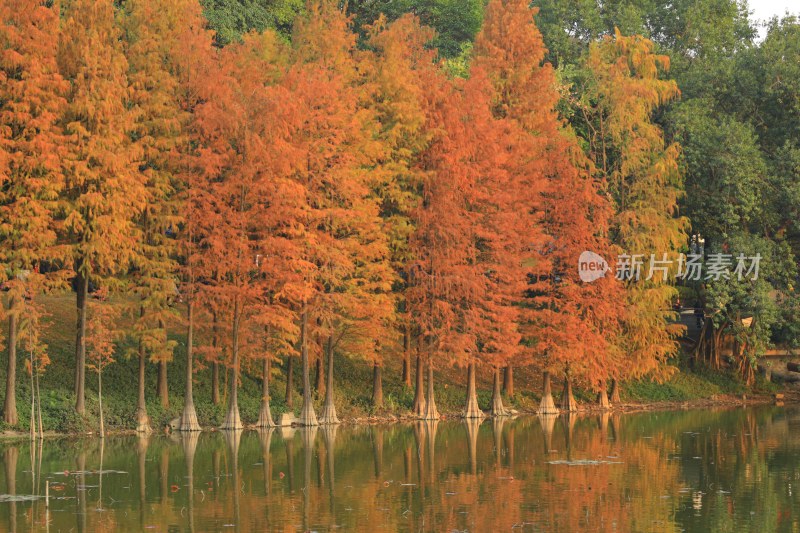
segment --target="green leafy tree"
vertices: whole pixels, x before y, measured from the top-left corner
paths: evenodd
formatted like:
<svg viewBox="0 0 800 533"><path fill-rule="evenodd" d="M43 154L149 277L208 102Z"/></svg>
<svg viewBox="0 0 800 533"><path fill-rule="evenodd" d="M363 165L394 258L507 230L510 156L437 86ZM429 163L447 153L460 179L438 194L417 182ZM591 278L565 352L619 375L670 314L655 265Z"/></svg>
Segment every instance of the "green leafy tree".
<svg viewBox="0 0 800 533"><path fill-rule="evenodd" d="M437 50L442 57L451 58L458 57L474 38L480 28L483 16L484 0L401 0L389 2L378 2L370 0L356 0L347 3L348 12L355 16L355 26L363 32L383 15L391 22L406 14L414 14L423 25L434 29L436 33L430 43L430 47Z"/></svg>
<svg viewBox="0 0 800 533"><path fill-rule="evenodd" d="M305 7L305 0L200 0L209 25L216 33L216 41L218 45L224 45L241 40L242 36L250 31L262 32L268 29L275 30L287 39L291 34L294 20L298 14L303 12Z"/></svg>

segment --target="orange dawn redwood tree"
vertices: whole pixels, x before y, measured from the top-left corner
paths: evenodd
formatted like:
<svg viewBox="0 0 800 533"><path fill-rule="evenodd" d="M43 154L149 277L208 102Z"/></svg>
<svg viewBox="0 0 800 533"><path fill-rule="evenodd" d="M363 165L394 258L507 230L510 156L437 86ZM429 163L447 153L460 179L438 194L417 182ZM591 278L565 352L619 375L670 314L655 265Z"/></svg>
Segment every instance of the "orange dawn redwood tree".
<svg viewBox="0 0 800 533"><path fill-rule="evenodd" d="M42 320L47 316L43 305L32 298L29 300L25 300L21 306L19 318L21 346L24 352L26 369L30 377L31 395L31 408L30 421L31 437L35 438L38 429L39 438L43 438L43 424L41 406L40 376L45 372L51 361L47 351L48 345L43 341L48 326Z"/></svg>
<svg viewBox="0 0 800 533"><path fill-rule="evenodd" d="M484 286L484 293L472 303L474 312L467 326L474 332L477 362L492 369L493 383L491 414L498 417L509 413L502 404L500 377L501 369L519 361L519 357L523 355L520 328L520 303L524 296L528 277L532 270L532 256L538 236L536 229L535 191L522 163L527 154L526 136L512 120L492 115L494 89L481 68L475 66L465 87L464 96L469 114L462 122L470 126L464 130L467 141L462 145L469 148L466 161L467 169L471 174L475 198L469 203L478 216L474 222L474 256L469 262ZM474 396L475 361L472 363L473 389L467 392Z"/></svg>
<svg viewBox="0 0 800 533"><path fill-rule="evenodd" d="M425 358L428 379L426 403L417 415L425 419L439 419L434 396L434 365L463 364L474 351L474 336L469 329L473 311L470 305L484 294L483 280L470 263L475 257L474 213L468 208L475 194L468 165L464 162L464 137L469 126L463 120L464 99L459 89L439 71L432 69L422 73L427 92L425 100L426 126L436 132L420 163L425 172L422 188L422 201L414 213L416 230L411 240L413 259L410 268L409 304L420 335L420 348Z"/></svg>
<svg viewBox="0 0 800 533"><path fill-rule="evenodd" d="M289 300L293 297L288 283L296 270L294 241L286 235L294 231L293 202L302 193L289 178L299 158L287 140L298 116L286 92L279 83L284 71L283 47L274 33L266 31L263 35L249 34L241 44L230 45L221 51L215 65L202 82L200 101L194 108L193 134L197 146L194 163L197 175L189 187L191 219L185 226L186 242L190 244L186 262L192 284L201 278L203 298L223 301L230 310L230 358L231 374L228 408L222 429L241 429L237 398L242 346L253 322L258 321L262 336L264 324L286 329Z"/></svg>
<svg viewBox="0 0 800 533"><path fill-rule="evenodd" d="M651 253L660 261L665 253L672 260L686 240L687 219L678 215L678 202L684 190L679 165L680 148L676 143L666 144L660 127L652 121L655 110L678 97L680 93L674 81L659 78L669 67L669 57L655 53L654 43L640 36L624 36L617 30L614 35L592 45L587 60L588 78L581 103L594 127L589 130L590 153L598 169L607 179L609 191L615 202L616 212L611 222L610 233L615 243L627 254L643 254L642 279L649 272ZM675 322L671 304L677 292L669 275L666 281L658 273L649 280L627 281L626 286L627 305L623 320L622 345L627 363L621 370L620 377L635 378L645 375L666 376L671 368L662 363L679 349L676 342L684 327Z"/></svg>
<svg viewBox="0 0 800 533"><path fill-rule="evenodd" d="M546 371L542 412L553 412L549 373L566 373L563 409L575 410L572 379L582 380L606 399L606 380L663 373L665 359L675 350L678 328L671 323L672 285L656 280L622 284L610 275L589 284L578 279L577 259L585 249L611 259L618 253L675 253L685 238L686 221L676 213L681 187L677 145L666 144L652 113L679 95L675 82L659 78L669 63L646 38L615 35L592 45L579 79L581 99L574 101L586 123L588 154L556 109L562 93L526 0L489 0L466 79L449 76L429 45L435 34L410 13L389 24L383 17L366 29L366 47L359 49L351 21L336 1L313 0L296 22L291 44L269 30L217 48L196 0L65 0L60 4L8 0L0 6L0 243L1 281L8 286L8 363L3 421L16 424L15 382L22 320L38 329L35 297L74 274L77 299L75 410L84 413L87 342L99 357L91 367L100 370L113 354L110 330L98 330L88 316L90 287L130 287L136 296L134 333L138 344L137 431L149 432L145 391L146 361L158 364L158 397L168 405L167 368L176 343L167 339L167 325L175 320L177 303L186 304L186 388L180 430L200 430L193 398L196 325L210 317L212 346L203 351L214 367L212 391L218 401L218 367L227 364L230 376L224 429L242 428L237 404L240 373L254 371L263 378L258 426L271 426L269 383L272 360L301 355L303 387L301 424L336 423L333 355L360 358L373 365L373 404L382 404L382 366L386 356L402 359L403 383L410 386L412 353L417 359L416 416L435 420L434 371L449 365L467 370L466 417L481 417L475 382L479 367L493 372L492 415L507 415L501 394L501 370L510 394L513 366L533 365ZM311 393L309 358L319 361L318 393L326 389L322 414L317 420ZM38 336L27 331L33 379L46 355Z"/></svg>
<svg viewBox="0 0 800 533"><path fill-rule="evenodd" d="M439 361L468 368L466 417L481 417L475 387L477 364L492 368L494 382L491 412L497 417L507 414L500 395L500 369L520 353L519 302L523 298L527 278L525 254L530 252L531 208L525 201L530 195L517 168L520 133L513 122L492 115L493 88L481 70L474 69L468 81L449 81L444 103L439 107L442 136L434 141L429 152L430 179L425 188L425 201L420 211L417 253L428 260L413 273L423 282L424 294L416 300L427 331L430 353ZM427 407L425 417L435 416L434 408ZM429 363L429 397L432 392Z"/></svg>
<svg viewBox="0 0 800 533"><path fill-rule="evenodd" d="M86 341L88 357L87 367L97 373L98 383L99 418L99 434L101 438L105 438L105 429L102 399L102 374L104 369L115 361L115 343L121 333L115 327L120 315L119 308L110 303L100 302L91 302L88 306Z"/></svg>
<svg viewBox="0 0 800 533"><path fill-rule="evenodd" d="M387 261L393 272L394 317L391 322L401 330L402 338L403 383L410 384L410 368L412 352L416 352L417 365L414 410L420 416L425 406L423 384L423 354L415 347L419 331L412 317L411 293L414 250L412 240L416 230L417 210L420 204L425 171L419 163L431 139L428 127L425 78L438 70L435 62L436 52L425 48L434 36L432 30L421 26L418 19L411 15L406 15L388 25L382 18L369 28L369 39L373 53L368 71L371 99L369 107L376 122L375 136L379 144L373 172L377 177L373 185L379 198L380 213L389 251ZM380 369L376 364L373 379L373 402L378 405L381 396ZM390 347L397 343L388 342Z"/></svg>
<svg viewBox="0 0 800 533"><path fill-rule="evenodd" d="M492 0L487 7L483 28L476 39L474 64L486 72L495 89L494 114L514 120L528 135L524 171L532 192L540 195L530 206L540 212L540 224L545 233L544 246L540 246L524 320L527 343L538 355L537 362L545 371L545 393L541 408L543 412L555 412L555 407L549 394L549 372L565 370L567 382L564 409L575 410L575 405L571 395L571 376L575 375L588 381L594 387L605 391L605 380L615 372L620 362L616 344L619 332L619 315L623 308L622 289L609 275L593 283L582 283L578 278L577 261L581 251L590 250L609 258L613 251L608 236L611 206L605 193L605 181L593 177L589 163L579 148L576 138L558 115L555 107L560 96L552 66L543 62L545 50L541 35L532 19L535 13L524 0ZM535 246L541 237L532 234L531 241Z"/></svg>
<svg viewBox="0 0 800 533"><path fill-rule="evenodd" d="M127 62L123 54L119 28L115 24L114 6L112 1L74 0L66 3L58 49L58 61L61 74L70 84L65 107L59 121L66 135L63 162L65 181L62 202L66 217L62 234L71 249L76 271L77 313L75 393L77 413L83 414L85 409L86 321L90 279L96 284L113 285L121 280L113 275L126 273L136 253L142 236L135 222L148 200L143 177L138 171L135 154L128 133L132 127L132 114L128 100Z"/></svg>
<svg viewBox="0 0 800 533"><path fill-rule="evenodd" d="M369 44L374 51L369 77L373 92L369 105L379 126L377 133L381 148L374 171L378 175L376 191L380 199L380 211L388 244L390 264L395 273L393 291L395 311L394 325L402 339L402 381L405 386L411 386L411 363L416 337L408 301L409 273L408 268L412 259L410 240L415 229L413 213L419 204L422 173L416 162L428 144L431 135L425 128L425 117L422 100L425 89L421 84L419 70L433 65L435 52L426 48L426 44L434 40L433 30L421 26L418 19L411 15L406 15L388 25L383 17L369 28ZM421 405L422 395L420 353L416 350L417 368L417 381L415 405ZM379 367L375 366L374 390L380 391Z"/></svg>
<svg viewBox="0 0 800 533"><path fill-rule="evenodd" d="M141 239L133 273L134 290L139 296L135 331L138 342L138 359L137 432L151 432L145 401L145 371L147 354L160 365L171 358L174 344L167 341L164 324L171 313L169 298L174 295L176 263L172 239L167 238L167 232L177 221L173 174L170 170L169 153L179 141L181 121L180 110L174 98L176 79L168 69L164 68L170 48L177 44L168 24L170 12L158 1L134 0L125 5L124 31L126 39L130 86L136 108L133 134L142 150L142 163L145 185L152 196L139 216ZM166 406L168 401L161 378L166 378L166 373L160 370L158 384L162 406Z"/></svg>
<svg viewBox="0 0 800 533"><path fill-rule="evenodd" d="M338 422L333 401L333 357L335 350L354 352L375 362L380 350L378 343L390 314L389 292L392 274L387 261L388 252L379 212L378 200L372 189L372 178L367 169L374 164L379 147L366 132L371 123L371 114L362 103L363 81L358 69L361 58L355 49L355 35L350 28L350 20L333 2L323 1L309 5L308 14L296 21L293 39L293 62L284 82L298 104L304 120L293 136L293 143L302 153L298 159L302 165L295 173L295 179L301 190L300 233L296 235L305 266L300 307L300 343L303 385L303 406L300 418L301 425ZM309 374L309 352L315 339L319 339L318 349L327 354L328 382L322 416L318 420L313 408Z"/></svg>
<svg viewBox="0 0 800 533"><path fill-rule="evenodd" d="M25 297L33 297L66 273L57 269L45 279L37 273L44 262L54 267L64 260L64 251L56 243L57 218L57 199L63 188L63 175L60 168L61 136L58 119L64 104L66 85L59 73L52 38L58 31L58 7L24 0L9 0L0 4L0 262L3 266L0 279L9 289L7 316L8 322L6 381L2 420L11 426L18 422L16 403L17 349L19 342L18 329ZM38 321L30 321L31 327L38 327ZM29 332L27 343L35 332Z"/></svg>
<svg viewBox="0 0 800 533"><path fill-rule="evenodd" d="M158 395L163 405L167 405L166 366L173 353L174 341L168 341L164 326L175 312L174 307L178 294L179 241L175 237L184 221L186 204L184 194L185 161L182 156L188 149L188 132L194 95L193 81L205 75L212 48L212 35L205 28L199 4L195 1L134 0L125 5L126 12L125 27L128 46L129 76L135 107L134 138L141 149L143 173L150 200L140 214L138 221L141 233L133 274L135 289L140 297L137 325L139 365L137 415L137 430L144 433L150 431L145 402L145 372L146 356L159 365L158 380ZM193 325L190 319L187 348L186 392L180 430L199 431L192 393L193 369ZM192 312L192 297L186 297L188 313Z"/></svg>

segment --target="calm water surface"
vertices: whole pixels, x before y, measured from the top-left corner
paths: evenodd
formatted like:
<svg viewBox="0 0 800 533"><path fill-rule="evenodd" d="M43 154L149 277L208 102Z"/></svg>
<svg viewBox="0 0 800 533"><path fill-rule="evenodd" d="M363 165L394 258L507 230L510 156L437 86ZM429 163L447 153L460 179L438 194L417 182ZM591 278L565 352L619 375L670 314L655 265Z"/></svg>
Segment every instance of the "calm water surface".
<svg viewBox="0 0 800 533"><path fill-rule="evenodd" d="M0 443L0 531L152 531L156 532L211 531L537 531L560 532L595 531L748 531L800 531L800 409L769 407L574 417L531 417L479 423L452 421L398 425L213 433L186 436L118 437L104 440L48 440L32 447L28 442ZM48 480L51 487L49 512L43 497Z"/></svg>

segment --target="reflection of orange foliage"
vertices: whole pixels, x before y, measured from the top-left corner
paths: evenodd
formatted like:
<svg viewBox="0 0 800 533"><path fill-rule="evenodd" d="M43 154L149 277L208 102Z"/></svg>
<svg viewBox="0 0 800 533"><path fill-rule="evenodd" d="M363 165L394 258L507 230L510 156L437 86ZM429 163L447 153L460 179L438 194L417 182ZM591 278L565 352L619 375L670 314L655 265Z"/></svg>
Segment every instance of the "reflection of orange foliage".
<svg viewBox="0 0 800 533"><path fill-rule="evenodd" d="M105 502L99 512L89 491L82 529L96 531L188 528L190 513L196 531L219 530L235 524L240 532L313 530L384 531L506 531L510 530L656 532L725 530L732 521L754 520L754 530L773 531L780 524L791 530L798 521L792 510L798 501L785 488L799 472L790 456L800 444L791 430L796 418L739 410L555 419L549 454L543 448L545 426L535 418L466 424L461 421L387 426L326 428L315 431L246 432L232 439L220 433L202 433L196 447L155 436L138 443L130 437L105 439L108 463L131 473L104 475L103 486ZM58 495L73 499L77 484L96 485L100 451L96 443L44 443L44 470L54 472L73 466L73 456L79 456L77 472L71 472ZM14 488L0 488L18 494L35 494L29 477L18 473L30 471L28 451L13 449L3 461L17 472ZM75 500L51 499L51 531L75 528L75 514L59 511L74 508ZM778 469L771 464L785 449L788 453ZM38 507L29 518L39 524L43 507ZM29 507L18 503L15 508L21 518ZM194 465L190 483L186 464ZM0 522L9 510L0 507Z"/></svg>

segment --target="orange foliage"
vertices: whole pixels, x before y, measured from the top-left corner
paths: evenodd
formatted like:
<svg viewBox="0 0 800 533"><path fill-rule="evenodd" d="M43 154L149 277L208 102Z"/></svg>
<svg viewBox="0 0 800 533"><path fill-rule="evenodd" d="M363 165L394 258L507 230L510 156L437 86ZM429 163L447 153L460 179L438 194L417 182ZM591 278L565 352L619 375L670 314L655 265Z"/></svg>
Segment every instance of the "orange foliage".
<svg viewBox="0 0 800 533"><path fill-rule="evenodd" d="M548 370L560 370L565 367L596 384L615 372L619 359L615 344L623 302L621 286L609 276L593 283L584 283L578 278L577 261L582 251L592 251L608 258L613 251L607 238L611 206L603 192L604 183L592 180L589 162L585 159L573 134L558 116L555 106L559 98L558 87L552 67L543 62L545 51L541 36L533 21L534 11L523 0L494 0L488 5L483 29L476 39L475 67L485 70L494 87L494 111L496 116L509 118L527 135L519 141L522 147L517 161L519 210L535 212L539 221L538 228L534 230L534 218L528 218L528 226L532 231L526 242L531 244L529 259L535 276L526 316L526 335L539 365Z"/></svg>

